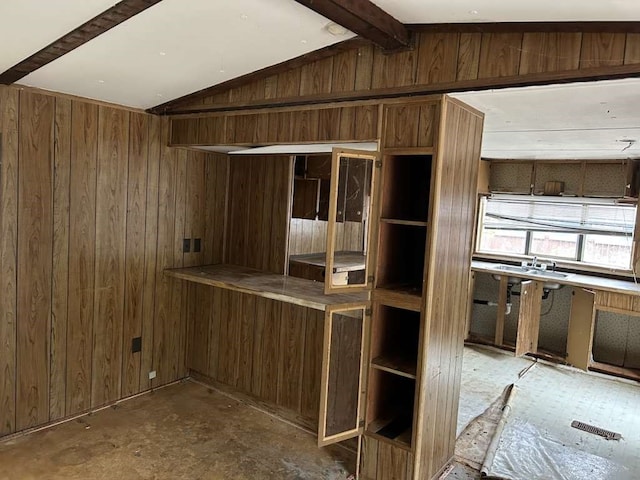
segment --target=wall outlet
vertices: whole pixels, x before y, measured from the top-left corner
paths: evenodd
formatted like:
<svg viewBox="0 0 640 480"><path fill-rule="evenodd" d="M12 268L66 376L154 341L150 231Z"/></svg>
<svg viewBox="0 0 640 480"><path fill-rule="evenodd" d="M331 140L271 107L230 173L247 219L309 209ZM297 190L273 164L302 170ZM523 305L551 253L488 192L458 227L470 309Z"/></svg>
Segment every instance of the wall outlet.
<svg viewBox="0 0 640 480"><path fill-rule="evenodd" d="M156 371L154 370L149 372L149 379L151 380L155 378L156 378Z"/></svg>

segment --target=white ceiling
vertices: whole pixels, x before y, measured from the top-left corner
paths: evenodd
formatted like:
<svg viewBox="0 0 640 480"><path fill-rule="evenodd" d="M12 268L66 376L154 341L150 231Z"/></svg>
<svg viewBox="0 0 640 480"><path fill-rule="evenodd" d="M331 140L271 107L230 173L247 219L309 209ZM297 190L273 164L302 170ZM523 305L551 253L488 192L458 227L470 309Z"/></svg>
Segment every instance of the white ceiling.
<svg viewBox="0 0 640 480"><path fill-rule="evenodd" d="M371 0L403 23L456 23L479 22L584 21L640 21L640 2L633 0L539 0L532 1L518 0L430 0Z"/></svg>
<svg viewBox="0 0 640 480"><path fill-rule="evenodd" d="M621 80L483 91L459 93L452 95L485 113L485 125L482 154L484 158L539 159L551 159L640 158L640 79Z"/></svg>
<svg viewBox="0 0 640 480"><path fill-rule="evenodd" d="M352 37L352 33L334 37L326 31L328 20L291 0L163 0L163 1L21 80L22 84L138 108L147 108ZM483 156L497 158L577 158L640 157L639 145L625 141L640 139L640 122L633 106L640 104L640 88L637 79L610 83L575 85L461 94L457 96L487 113ZM404 23L559 21L640 21L640 0L537 0L533 2L492 0L372 0ZM7 69L116 3L112 0L0 0L0 71Z"/></svg>
<svg viewBox="0 0 640 480"><path fill-rule="evenodd" d="M328 20L291 0L244 0L222 1L200 0L164 0L73 51L27 76L20 83L32 86L135 107L146 108L283 61L346 39L354 35L333 36L325 29ZM5 23L1 16L0 25Z"/></svg>

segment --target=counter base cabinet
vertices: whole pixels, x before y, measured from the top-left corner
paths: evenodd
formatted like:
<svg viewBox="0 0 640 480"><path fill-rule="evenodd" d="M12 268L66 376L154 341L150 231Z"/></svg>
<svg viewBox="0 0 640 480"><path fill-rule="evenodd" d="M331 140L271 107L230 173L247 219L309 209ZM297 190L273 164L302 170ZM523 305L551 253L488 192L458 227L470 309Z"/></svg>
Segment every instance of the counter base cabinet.
<svg viewBox="0 0 640 480"><path fill-rule="evenodd" d="M398 116L394 106L392 117L385 111L386 119L401 136L393 136L393 143L382 144L382 170L379 184L378 229L368 374L366 424L362 443L360 470L362 479L388 480L397 479L432 479L444 469L454 453L457 412L463 345L467 315L472 242L483 119L482 114L446 96L431 104L414 104L420 112L430 112L431 119ZM429 146L413 140L417 138L433 138ZM406 145L398 140L407 137ZM398 125L404 121L411 125Z"/></svg>

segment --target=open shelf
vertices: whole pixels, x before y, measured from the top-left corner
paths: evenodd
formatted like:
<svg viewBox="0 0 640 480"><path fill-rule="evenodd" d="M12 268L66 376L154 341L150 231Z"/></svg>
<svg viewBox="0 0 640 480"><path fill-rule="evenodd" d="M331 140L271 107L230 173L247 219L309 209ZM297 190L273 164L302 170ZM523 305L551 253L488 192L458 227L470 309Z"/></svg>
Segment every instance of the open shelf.
<svg viewBox="0 0 640 480"><path fill-rule="evenodd" d="M379 227L379 237L376 287L392 290L414 291L421 296L425 256L427 228L389 223L381 223Z"/></svg>
<svg viewBox="0 0 640 480"><path fill-rule="evenodd" d="M381 217L400 220L424 222L428 221L428 214L432 155L389 155L384 157L382 171L383 178L382 185L382 194Z"/></svg>
<svg viewBox="0 0 640 480"><path fill-rule="evenodd" d="M384 223L401 225L416 226L421 227L425 227L429 224L425 221L407 220L396 219L390 218L380 218L380 222Z"/></svg>
<svg viewBox="0 0 640 480"><path fill-rule="evenodd" d="M412 434L414 407L415 380L376 369L371 369L369 387L370 395L368 400L366 433L394 443L405 448L410 448L412 443Z"/></svg>
<svg viewBox="0 0 640 480"><path fill-rule="evenodd" d="M376 303L372 326L371 347L372 368L412 379L416 378L420 321L420 313L415 311L382 304Z"/></svg>
<svg viewBox="0 0 640 480"><path fill-rule="evenodd" d="M380 370L414 379L416 378L416 364L415 360L405 357L401 354L397 355L384 355L377 357L372 360L372 367Z"/></svg>

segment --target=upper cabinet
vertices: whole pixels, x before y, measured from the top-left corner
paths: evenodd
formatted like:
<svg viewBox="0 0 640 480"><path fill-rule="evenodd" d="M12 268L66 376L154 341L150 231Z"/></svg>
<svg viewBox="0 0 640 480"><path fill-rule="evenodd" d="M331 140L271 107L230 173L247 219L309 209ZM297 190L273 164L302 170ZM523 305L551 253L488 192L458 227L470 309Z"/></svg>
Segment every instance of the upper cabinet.
<svg viewBox="0 0 640 480"><path fill-rule="evenodd" d="M326 269L332 275L325 275L325 293L333 293L366 289L372 285L369 276L371 260L370 249L371 239L373 199L377 153L342 149L334 149L332 157L327 236ZM340 238L348 224L360 232L360 241L357 246L353 245L346 251L340 242ZM337 224L345 224L340 230Z"/></svg>
<svg viewBox="0 0 640 480"><path fill-rule="evenodd" d="M491 160L490 168L489 191L496 193L504 193L567 196L601 197L612 198L638 198L640 161L626 160L579 160L559 161Z"/></svg>

